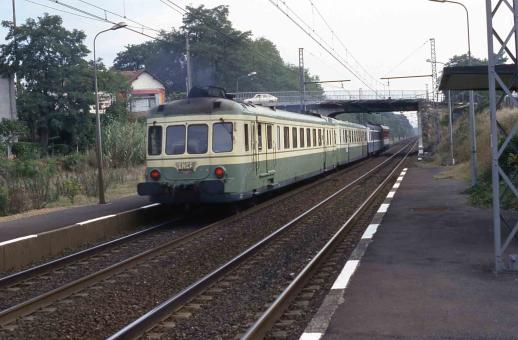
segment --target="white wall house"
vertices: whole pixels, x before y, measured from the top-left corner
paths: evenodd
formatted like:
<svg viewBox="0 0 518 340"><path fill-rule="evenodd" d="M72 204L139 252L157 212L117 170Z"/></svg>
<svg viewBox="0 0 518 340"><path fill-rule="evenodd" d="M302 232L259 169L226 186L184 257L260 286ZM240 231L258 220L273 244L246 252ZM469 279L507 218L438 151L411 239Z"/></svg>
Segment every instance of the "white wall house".
<svg viewBox="0 0 518 340"><path fill-rule="evenodd" d="M137 71L124 71L120 72L130 81L131 90L127 95L129 108L130 112L140 115L145 115L152 107L165 103L165 87L160 81L148 72L144 70L139 70Z"/></svg>

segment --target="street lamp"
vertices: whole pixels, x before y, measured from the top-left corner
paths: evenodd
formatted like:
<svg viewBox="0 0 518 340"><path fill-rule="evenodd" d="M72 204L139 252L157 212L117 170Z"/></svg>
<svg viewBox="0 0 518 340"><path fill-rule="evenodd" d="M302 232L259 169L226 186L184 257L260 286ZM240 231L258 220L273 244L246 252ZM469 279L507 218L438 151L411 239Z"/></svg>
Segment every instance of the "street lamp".
<svg viewBox="0 0 518 340"><path fill-rule="evenodd" d="M98 173L98 182L99 200L99 204L105 204L106 202L104 192L104 184L103 173L102 156L101 129L99 107L98 79L97 74L96 44L96 40L99 35L106 32L116 30L123 28L127 26L127 23L121 22L116 24L112 27L108 29L104 30L100 32L95 35L93 44L94 66L94 82L95 86L96 108L96 154Z"/></svg>
<svg viewBox="0 0 518 340"><path fill-rule="evenodd" d="M471 151L471 182L472 186L477 185L477 157L476 134L476 124L474 108L474 93L471 89L469 92L469 119L470 129ZM448 0L430 0L428 1L443 3L450 3L459 5L463 7L466 13L467 23L468 52L468 65L471 66L472 62L471 50L470 35L470 25L469 12L466 6L460 2Z"/></svg>
<svg viewBox="0 0 518 340"><path fill-rule="evenodd" d="M238 93L239 87L239 79L247 77L249 77L253 76L257 74L258 73L254 71L252 72L251 72L246 75L241 76L236 79L236 91L234 92Z"/></svg>

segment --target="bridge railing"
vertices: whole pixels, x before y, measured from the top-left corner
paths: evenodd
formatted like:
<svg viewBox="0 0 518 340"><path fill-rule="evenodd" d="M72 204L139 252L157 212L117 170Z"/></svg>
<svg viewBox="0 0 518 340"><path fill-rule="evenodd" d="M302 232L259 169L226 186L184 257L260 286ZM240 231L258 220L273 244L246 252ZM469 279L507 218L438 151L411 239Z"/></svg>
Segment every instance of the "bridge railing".
<svg viewBox="0 0 518 340"><path fill-rule="evenodd" d="M402 90L380 91L376 92L372 91L364 91L360 90L356 91L346 90L339 90L335 91L307 91L304 95L305 104L314 103L319 103L324 101L355 100L386 99L427 99L432 97L424 91L408 90ZM234 93L236 101L242 101L253 97L257 94L269 94L278 98L278 104L289 104L293 105L301 102L301 95L299 91L284 91L268 92L264 91L262 92L242 92Z"/></svg>

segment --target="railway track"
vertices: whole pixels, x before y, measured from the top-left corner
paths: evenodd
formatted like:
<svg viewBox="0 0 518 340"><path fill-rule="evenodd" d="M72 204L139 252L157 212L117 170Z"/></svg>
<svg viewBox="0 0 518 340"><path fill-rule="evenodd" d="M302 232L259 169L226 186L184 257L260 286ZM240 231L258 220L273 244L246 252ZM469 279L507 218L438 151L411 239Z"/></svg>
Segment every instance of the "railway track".
<svg viewBox="0 0 518 340"><path fill-rule="evenodd" d="M396 154L357 179L341 188L229 261L115 333L108 339L128 339L143 336L149 338L209 338L217 336L224 338L237 337L264 307L269 307L243 336L247 339L263 338L279 318L290 303L321 264L353 228L361 216L375 202L414 147L413 142L408 152L399 160ZM347 222L332 232L320 225L320 230L315 230L315 220L329 212L329 208L344 202L344 193L365 191L362 184L377 172L383 173L381 180L376 182L375 189L367 193L366 198L362 198L360 204L347 214ZM307 255L316 251L317 255L311 260L293 280L294 272L282 272L272 273L270 265L278 264L286 264L294 258L294 253L307 259ZM304 235L312 235L306 242L314 241L315 245L324 242L323 248L309 246L313 251L298 253ZM271 305L272 294L287 282L291 282ZM253 302L255 307L247 310L247 302L257 298L256 294L263 295L265 299ZM266 278L265 285L257 282L258 278ZM290 243L296 238L298 246L291 247ZM396 165L392 167L387 166L395 161ZM307 261L299 261L299 266ZM237 306L246 306L242 310ZM279 335L284 338L287 333Z"/></svg>
<svg viewBox="0 0 518 340"><path fill-rule="evenodd" d="M348 177L339 172L325 178L296 189L237 215L226 218L194 232L190 232L169 242L163 242L158 246L113 264L95 272L9 307L0 312L0 325L4 326L0 333L0 337L18 337L45 329L51 337L55 330L50 331L65 315L68 323L65 328L82 328L73 324L81 324L82 317L77 320L69 316L75 311L72 306L94 296L99 299L90 302L86 310L108 308L112 301L115 307L125 302L135 306L141 295L133 294L130 282L137 285L154 270L156 276L156 269L169 265L174 258L179 264L170 277L186 276L175 285L169 285L170 291L178 291L209 273L214 265L208 266L195 275L185 275L183 268L191 268L185 257L178 261L179 254L188 252L196 254L204 251L207 244L216 243L223 240L246 220L256 222L254 216L260 212L264 213L283 202L294 200L299 196L325 185L333 187L335 181L350 182L350 178L363 171L363 167L376 161L370 160L364 164L360 163L348 169ZM127 318L134 318L160 301L165 300L166 294L152 295L149 301L129 314ZM32 274L42 275L43 279L51 279L53 275L60 275L59 271L48 272L51 267L36 269L31 273L20 274L23 280L31 280ZM85 327L96 331L90 334L84 331L73 333L72 337L106 336L98 330L97 320L92 320L94 325L86 323ZM113 297L104 301L101 292L115 290L119 287L122 292L114 301ZM251 233L251 242L261 239L264 235L255 228ZM75 261L87 255L83 254L74 259L63 259L61 264L74 266ZM281 217L288 220L296 212L287 209ZM159 279L144 289L162 288ZM115 321L112 327L123 327L122 319ZM264 229L265 233L279 227L274 225ZM31 284L23 286L13 292L30 288ZM113 317L109 317L105 320L105 325L111 323ZM13 277L5 280L8 284L15 282ZM129 290L131 299L123 298ZM214 262L224 262L223 257ZM195 266L201 267L201 262L196 262ZM107 305L99 307L95 301L99 301L99 305ZM109 333L110 327L105 327ZM52 274L46 276L44 272ZM121 286L117 287L122 280ZM225 254L227 258L232 257ZM107 311L108 315L113 314ZM167 289L163 290L167 294Z"/></svg>

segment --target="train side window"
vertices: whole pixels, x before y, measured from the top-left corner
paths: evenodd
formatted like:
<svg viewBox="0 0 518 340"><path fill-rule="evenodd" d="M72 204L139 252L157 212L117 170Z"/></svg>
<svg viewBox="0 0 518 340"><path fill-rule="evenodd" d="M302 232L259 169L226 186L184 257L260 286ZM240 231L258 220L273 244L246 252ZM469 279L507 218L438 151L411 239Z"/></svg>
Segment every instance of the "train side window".
<svg viewBox="0 0 518 340"><path fill-rule="evenodd" d="M316 148L317 144L317 136L316 129L313 129L313 146L315 146Z"/></svg>
<svg viewBox="0 0 518 340"><path fill-rule="evenodd" d="M290 147L289 129L289 127L284 127L284 149L289 149Z"/></svg>
<svg viewBox="0 0 518 340"><path fill-rule="evenodd" d="M266 127L267 131L267 147L269 150L273 148L273 142L272 131L272 127L271 125L267 125Z"/></svg>
<svg viewBox="0 0 518 340"><path fill-rule="evenodd" d="M171 155L176 155L185 153L186 126L182 125L175 125L173 126L168 126L166 130L166 154Z"/></svg>
<svg viewBox="0 0 518 340"><path fill-rule="evenodd" d="M318 132L318 145L321 146L322 146L322 129L319 129Z"/></svg>
<svg viewBox="0 0 518 340"><path fill-rule="evenodd" d="M148 130L148 154L151 155L160 155L162 151L162 127L160 126L150 126Z"/></svg>
<svg viewBox="0 0 518 340"><path fill-rule="evenodd" d="M249 128L248 124L244 124L244 133L245 147L245 151L249 151Z"/></svg>
<svg viewBox="0 0 518 340"><path fill-rule="evenodd" d="M292 129L292 136L293 144L293 148L297 148L297 129L298 128L294 127Z"/></svg>
<svg viewBox="0 0 518 340"><path fill-rule="evenodd" d="M304 128L300 128L299 130L300 140L300 147L303 148L305 147L305 141Z"/></svg>
<svg viewBox="0 0 518 340"><path fill-rule="evenodd" d="M312 146L311 141L311 129L309 128L307 128L306 131L307 147L311 147Z"/></svg>
<svg viewBox="0 0 518 340"><path fill-rule="evenodd" d="M224 152L228 152L232 151L233 147L233 123L216 123L213 125L212 142L212 147L213 151L217 153Z"/></svg>
<svg viewBox="0 0 518 340"><path fill-rule="evenodd" d="M257 130L258 132L258 137L257 135L258 141L258 150L261 151L262 149L262 124L258 124Z"/></svg>
<svg viewBox="0 0 518 340"><path fill-rule="evenodd" d="M280 126L277 126L277 150L280 150L281 148L281 133Z"/></svg>

